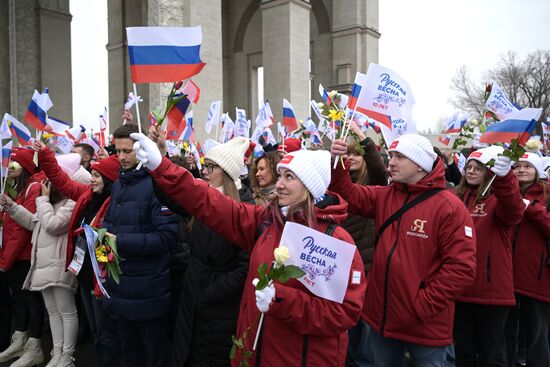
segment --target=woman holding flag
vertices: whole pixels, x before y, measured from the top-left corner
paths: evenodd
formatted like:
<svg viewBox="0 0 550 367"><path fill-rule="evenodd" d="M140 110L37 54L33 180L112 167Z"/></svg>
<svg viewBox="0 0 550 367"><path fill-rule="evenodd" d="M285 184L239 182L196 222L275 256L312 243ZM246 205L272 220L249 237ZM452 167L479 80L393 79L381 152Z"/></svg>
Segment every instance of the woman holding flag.
<svg viewBox="0 0 550 367"><path fill-rule="evenodd" d="M525 337L526 347L526 361L528 366L541 367L550 366L548 330L550 329L550 261L548 247L550 236L550 215L548 211L550 195L548 186L543 180L545 176L541 159L536 153L525 153L515 165L513 171L519 182L522 195L527 206L523 219L516 229L513 245L514 286L516 295L517 305L510 318L510 325L516 330L518 318ZM517 330L510 335L511 343L509 351L515 350L517 335ZM510 353L509 360L514 357L514 353Z"/></svg>
<svg viewBox="0 0 550 367"><path fill-rule="evenodd" d="M503 147L491 146L470 153L464 169L465 174L456 189L456 193L468 209L473 220L477 236L477 266L475 282L457 299L454 326L454 336L457 367L484 366L505 366L507 359L505 327L506 320L515 303L512 264L512 243L515 227L521 222L525 206L522 199L518 182L511 171L511 160L503 155ZM489 191L484 193L492 174L496 176ZM494 165L487 169L487 164L494 159Z"/></svg>
<svg viewBox="0 0 550 367"><path fill-rule="evenodd" d="M271 263L274 259L273 251L279 244L285 222L290 221L305 224L321 232L329 231L333 237L341 239L352 244L352 239L341 227L333 226L331 222L340 222L346 217L346 205L338 196L326 192L330 179L330 155L325 151L299 151L287 154L278 164L279 178L276 185L278 197L267 206L238 203L202 181L194 179L190 173L172 164L167 158L163 158L154 142L141 134L133 134L132 138L137 140L134 146L139 158L150 171L152 176L163 191L186 210L227 239L250 253L251 259L241 303L236 336L240 336L258 318L260 310L265 313L265 319L257 348L251 356L250 365L294 366L298 365L325 366L344 366L347 342L347 330L356 324L362 307L366 285L359 253L355 251L350 271L358 276L350 277L343 302L339 303L315 296L298 281L291 279L285 284L275 283L261 290L256 290L251 284L261 263ZM251 351L257 328L253 327L245 341L245 350ZM236 367L243 356L238 354L232 365ZM237 137L244 144L249 143L244 137Z"/></svg>

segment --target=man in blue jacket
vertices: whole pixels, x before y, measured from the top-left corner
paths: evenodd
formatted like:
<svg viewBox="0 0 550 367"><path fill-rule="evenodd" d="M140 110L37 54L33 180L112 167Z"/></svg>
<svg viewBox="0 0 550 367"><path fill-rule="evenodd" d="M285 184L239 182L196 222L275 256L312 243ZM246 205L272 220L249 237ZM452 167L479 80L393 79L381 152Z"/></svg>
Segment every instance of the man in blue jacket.
<svg viewBox="0 0 550 367"><path fill-rule="evenodd" d="M120 334L122 349L122 366L136 366L159 367L167 365L168 345L167 319L170 303L169 247L176 239L178 217L161 204L153 191L153 182L147 169L143 168L138 169L138 161L133 148L134 140L130 138L130 134L138 131L137 125L127 124L116 129L113 133L116 149L122 168L118 180L113 184L110 202L103 225L108 231L116 236L121 272L119 285L109 277L105 285L110 297L102 299L104 306L116 322L116 326Z"/></svg>

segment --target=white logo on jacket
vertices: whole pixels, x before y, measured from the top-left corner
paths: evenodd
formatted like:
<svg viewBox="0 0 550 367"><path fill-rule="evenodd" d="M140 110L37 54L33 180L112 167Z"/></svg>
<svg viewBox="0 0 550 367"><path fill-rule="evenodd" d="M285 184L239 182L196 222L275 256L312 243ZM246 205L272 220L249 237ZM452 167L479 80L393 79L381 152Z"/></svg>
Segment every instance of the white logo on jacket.
<svg viewBox="0 0 550 367"><path fill-rule="evenodd" d="M411 229L406 232L407 235L421 238L425 239L429 238L429 235L425 233L425 229L424 228L426 224L429 221L421 219L416 219L413 221L413 225L409 228Z"/></svg>

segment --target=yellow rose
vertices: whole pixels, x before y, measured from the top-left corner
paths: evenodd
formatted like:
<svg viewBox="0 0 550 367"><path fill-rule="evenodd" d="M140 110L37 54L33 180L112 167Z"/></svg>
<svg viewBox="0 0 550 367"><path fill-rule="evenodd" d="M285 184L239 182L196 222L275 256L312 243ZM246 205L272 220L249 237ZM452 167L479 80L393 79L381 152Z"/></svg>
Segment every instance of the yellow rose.
<svg viewBox="0 0 550 367"><path fill-rule="evenodd" d="M274 249L274 255L276 264L280 265L284 265L285 263L289 258L290 257L288 248L284 246L278 246L280 247Z"/></svg>

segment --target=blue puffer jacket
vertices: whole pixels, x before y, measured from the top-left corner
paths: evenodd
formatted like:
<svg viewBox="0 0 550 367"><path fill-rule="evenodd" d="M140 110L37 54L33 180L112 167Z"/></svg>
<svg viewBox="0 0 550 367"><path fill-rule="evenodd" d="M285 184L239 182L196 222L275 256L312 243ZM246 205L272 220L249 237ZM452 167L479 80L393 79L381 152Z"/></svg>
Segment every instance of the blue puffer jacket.
<svg viewBox="0 0 550 367"><path fill-rule="evenodd" d="M103 305L114 319L141 320L155 319L164 316L169 310L170 300L169 246L176 241L178 217L160 203L153 190L152 180L146 168L138 171L121 171L119 179L113 184L110 203L103 224L107 231L116 235L116 242L121 260L120 265L121 269L120 284L116 284L110 277L104 285L110 296L103 298Z"/></svg>

